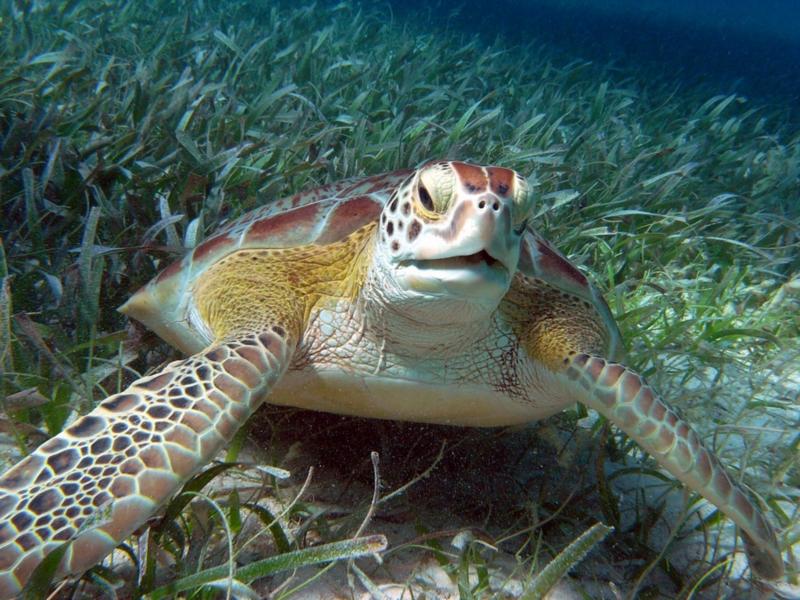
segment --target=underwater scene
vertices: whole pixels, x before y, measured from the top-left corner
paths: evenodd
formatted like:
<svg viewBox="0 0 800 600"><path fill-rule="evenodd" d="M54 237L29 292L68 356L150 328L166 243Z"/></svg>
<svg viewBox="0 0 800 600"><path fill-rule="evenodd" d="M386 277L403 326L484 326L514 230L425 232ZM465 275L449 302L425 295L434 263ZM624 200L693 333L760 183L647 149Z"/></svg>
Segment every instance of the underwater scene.
<svg viewBox="0 0 800 600"><path fill-rule="evenodd" d="M466 0L460 2L9 0L0 6L0 598L540 599L800 599L800 6L790 1Z"/></svg>

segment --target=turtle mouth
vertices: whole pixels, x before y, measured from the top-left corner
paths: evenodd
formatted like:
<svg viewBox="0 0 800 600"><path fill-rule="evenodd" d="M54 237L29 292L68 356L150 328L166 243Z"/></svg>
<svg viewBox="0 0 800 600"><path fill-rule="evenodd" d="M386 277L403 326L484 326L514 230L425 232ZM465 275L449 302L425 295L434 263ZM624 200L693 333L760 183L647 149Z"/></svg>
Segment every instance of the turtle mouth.
<svg viewBox="0 0 800 600"><path fill-rule="evenodd" d="M435 297L452 296L475 299L483 303L490 299L492 303L506 292L510 279L510 270L504 263L485 250L481 250L470 254L433 259L424 259L403 261L399 263L399 273L404 288Z"/></svg>
<svg viewBox="0 0 800 600"><path fill-rule="evenodd" d="M399 267L409 269L421 275L433 277L451 281L462 279L486 278L493 279L506 279L509 275L509 269L502 261L494 257L485 250L481 250L472 254L432 259L424 259L401 261Z"/></svg>
<svg viewBox="0 0 800 600"><path fill-rule="evenodd" d="M427 269L471 269L483 267L487 267L491 269L498 269L507 270L501 261L493 257L485 249L471 254L460 256L455 256L437 259L405 261L408 265L412 264L418 268Z"/></svg>

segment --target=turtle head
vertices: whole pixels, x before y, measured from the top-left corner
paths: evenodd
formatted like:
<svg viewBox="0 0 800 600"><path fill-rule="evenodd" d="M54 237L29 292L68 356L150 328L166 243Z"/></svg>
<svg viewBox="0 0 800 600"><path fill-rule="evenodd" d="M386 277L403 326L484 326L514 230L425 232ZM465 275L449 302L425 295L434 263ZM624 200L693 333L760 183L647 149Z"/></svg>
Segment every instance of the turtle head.
<svg viewBox="0 0 800 600"><path fill-rule="evenodd" d="M382 290L393 309L412 313L415 320L442 324L479 319L494 311L509 287L519 259L520 241L531 207L527 181L514 171L497 167L482 167L460 162L432 162L419 168L399 186L381 214L373 273L382 279Z"/></svg>

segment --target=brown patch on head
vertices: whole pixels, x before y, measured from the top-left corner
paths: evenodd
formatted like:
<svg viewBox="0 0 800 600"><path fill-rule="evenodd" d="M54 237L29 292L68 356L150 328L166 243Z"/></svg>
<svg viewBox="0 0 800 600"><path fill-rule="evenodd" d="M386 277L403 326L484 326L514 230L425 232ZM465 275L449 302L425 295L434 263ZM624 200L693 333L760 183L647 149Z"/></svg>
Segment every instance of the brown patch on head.
<svg viewBox="0 0 800 600"><path fill-rule="evenodd" d="M471 164L459 162L453 162L452 167L457 174L464 188L471 193L483 192L487 190L488 184L485 174L482 168Z"/></svg>
<svg viewBox="0 0 800 600"><path fill-rule="evenodd" d="M509 169L497 167L488 167L487 171L489 175L490 189L497 195L502 197L506 196L513 187L515 179L515 172Z"/></svg>

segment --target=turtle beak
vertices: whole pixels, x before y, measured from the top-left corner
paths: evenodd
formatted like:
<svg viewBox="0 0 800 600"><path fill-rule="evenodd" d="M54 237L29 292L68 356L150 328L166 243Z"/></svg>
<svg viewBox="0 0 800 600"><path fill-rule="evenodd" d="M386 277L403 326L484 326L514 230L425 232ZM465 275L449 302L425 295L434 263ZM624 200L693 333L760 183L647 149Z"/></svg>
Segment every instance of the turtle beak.
<svg viewBox="0 0 800 600"><path fill-rule="evenodd" d="M501 266L510 274L516 270L519 253L520 235L513 230L511 201L501 199L490 192L458 204L452 211L450 217L440 231L423 245L418 254L419 259L439 260L454 257L472 260L483 259L492 266Z"/></svg>
<svg viewBox="0 0 800 600"><path fill-rule="evenodd" d="M428 225L424 234L419 237L413 256L401 257L398 266L410 288L423 293L453 295L483 299L487 301L501 298L509 288L512 274L516 271L519 255L520 235L513 230L510 205L492 194L486 194L469 199L455 206L445 218L434 226Z"/></svg>

